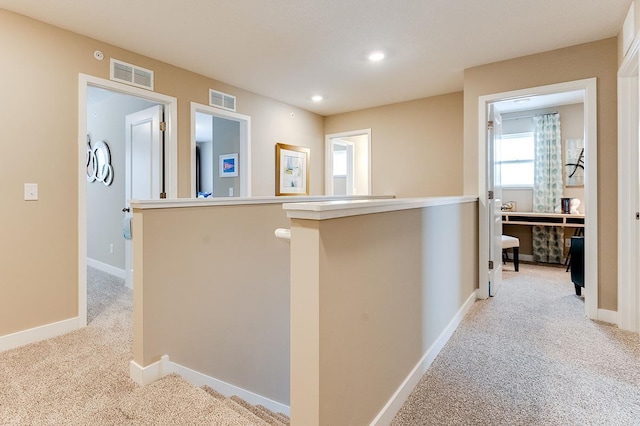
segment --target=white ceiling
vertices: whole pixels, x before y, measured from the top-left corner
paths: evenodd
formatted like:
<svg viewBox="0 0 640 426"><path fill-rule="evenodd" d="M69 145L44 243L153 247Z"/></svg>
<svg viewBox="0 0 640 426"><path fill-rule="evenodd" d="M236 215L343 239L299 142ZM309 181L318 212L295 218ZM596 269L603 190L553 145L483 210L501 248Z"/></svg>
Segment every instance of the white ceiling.
<svg viewBox="0 0 640 426"><path fill-rule="evenodd" d="M0 0L0 7L100 40L323 115L327 115L463 90L463 70L470 67L615 36L620 29L631 0L288 0L108 0ZM372 50L383 50L387 57L379 63L370 63L366 58ZM324 95L324 101L315 103L309 98L316 94Z"/></svg>

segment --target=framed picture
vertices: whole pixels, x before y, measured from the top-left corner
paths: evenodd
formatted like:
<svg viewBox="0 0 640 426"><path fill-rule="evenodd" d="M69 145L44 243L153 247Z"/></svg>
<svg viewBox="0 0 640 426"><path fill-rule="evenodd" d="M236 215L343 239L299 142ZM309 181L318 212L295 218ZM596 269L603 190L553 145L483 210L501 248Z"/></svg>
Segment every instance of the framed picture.
<svg viewBox="0 0 640 426"><path fill-rule="evenodd" d="M565 142L565 184L567 187L578 186L584 186L584 173L585 169L584 154L584 144L583 139L567 139Z"/></svg>
<svg viewBox="0 0 640 426"><path fill-rule="evenodd" d="M238 177L238 153L234 153L232 154L225 154L219 156L219 177Z"/></svg>
<svg viewBox="0 0 640 426"><path fill-rule="evenodd" d="M309 160L310 152L309 148L299 147L280 143L276 143L276 196L299 195L309 195Z"/></svg>

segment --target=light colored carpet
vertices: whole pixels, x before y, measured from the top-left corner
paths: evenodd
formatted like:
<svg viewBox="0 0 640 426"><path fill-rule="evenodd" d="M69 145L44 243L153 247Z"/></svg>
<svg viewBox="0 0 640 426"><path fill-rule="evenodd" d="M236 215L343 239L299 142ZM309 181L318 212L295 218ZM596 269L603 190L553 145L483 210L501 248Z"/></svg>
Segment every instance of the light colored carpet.
<svg viewBox="0 0 640 426"><path fill-rule="evenodd" d="M0 425L217 425L244 426L265 424L253 415L229 399L217 399L175 375L168 376L148 386L140 387L129 379L129 363L132 358L132 292L125 287L123 281L88 267L88 327L56 338L0 353Z"/></svg>
<svg viewBox="0 0 640 426"><path fill-rule="evenodd" d="M637 334L622 331L608 324L588 320L584 314L584 299L576 295L568 273L562 268L521 264L517 274L510 263L504 274L504 282L496 297L476 303L415 389L392 423L393 426L408 425L640 425L640 342Z"/></svg>
<svg viewBox="0 0 640 426"><path fill-rule="evenodd" d="M561 268L522 265L519 273L506 271L504 284L496 297L476 303L421 381L392 424L399 425L640 425L640 343L638 335L621 331L615 327L585 319L583 299L576 296L568 274ZM169 376L142 389L129 379L128 366L131 359L131 292L112 276L90 269L88 308L89 326L61 337L0 353L0 425L257 425L265 421L242 412L242 406L229 399L215 398L176 376Z"/></svg>

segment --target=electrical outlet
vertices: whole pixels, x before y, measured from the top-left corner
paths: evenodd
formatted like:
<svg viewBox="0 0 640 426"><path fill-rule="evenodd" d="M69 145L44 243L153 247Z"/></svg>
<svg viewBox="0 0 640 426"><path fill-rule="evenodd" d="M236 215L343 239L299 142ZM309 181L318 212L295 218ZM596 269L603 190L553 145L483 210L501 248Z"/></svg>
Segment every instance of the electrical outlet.
<svg viewBox="0 0 640 426"><path fill-rule="evenodd" d="M567 238L565 240L565 247L569 248L571 245L571 239Z"/></svg>
<svg viewBox="0 0 640 426"><path fill-rule="evenodd" d="M110 254L113 254L114 253L114 249L113 244L112 242L109 246L109 250Z"/></svg>
<svg viewBox="0 0 640 426"><path fill-rule="evenodd" d="M228 190L229 197L233 197L234 192L233 187L229 187Z"/></svg>

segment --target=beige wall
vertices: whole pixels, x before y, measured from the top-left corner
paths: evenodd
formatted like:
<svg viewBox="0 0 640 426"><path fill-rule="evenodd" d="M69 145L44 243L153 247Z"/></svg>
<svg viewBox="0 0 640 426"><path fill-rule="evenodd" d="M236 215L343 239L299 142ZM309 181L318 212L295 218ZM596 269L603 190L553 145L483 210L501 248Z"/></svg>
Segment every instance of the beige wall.
<svg viewBox="0 0 640 426"><path fill-rule="evenodd" d="M135 293L145 296L134 301L134 359L140 366L148 366L167 353L173 362L289 406L289 242L275 237L275 228L290 226L280 203L261 205L134 210L135 250L143 246L142 258L137 250L134 255Z"/></svg>
<svg viewBox="0 0 640 426"><path fill-rule="evenodd" d="M190 101L207 104L209 87L237 95L238 112L252 117L252 177L253 195L274 195L275 142L311 147L310 190L312 194L323 194L324 129L322 117L137 54L8 12L0 9L0 55L3 65L0 74L0 114L3 118L0 140L0 192L3 196L0 223L4 224L0 252L2 277L0 305L0 336L21 330L77 316L78 158L78 72L109 79L109 58L114 57L155 71L155 90L178 98L178 160L179 196L190 196ZM23 202L23 183L39 183L40 201ZM97 48L106 55L103 61L94 60L93 53Z"/></svg>
<svg viewBox="0 0 640 426"><path fill-rule="evenodd" d="M399 197L460 195L462 191L462 164L463 94L458 92L449 94L352 112L326 117L324 131L328 134L371 128L371 158L372 194L393 194Z"/></svg>
<svg viewBox="0 0 640 426"><path fill-rule="evenodd" d="M616 37L599 41L473 68L465 70L464 83L464 194L478 194L478 100L479 96L588 78L597 77L598 137L598 254L599 308L617 311L617 117L617 42Z"/></svg>
<svg viewBox="0 0 640 426"><path fill-rule="evenodd" d="M358 216L319 221L292 219L291 262L291 417L293 424L316 425L363 425L371 422L440 335L474 291L477 262L477 202Z"/></svg>

